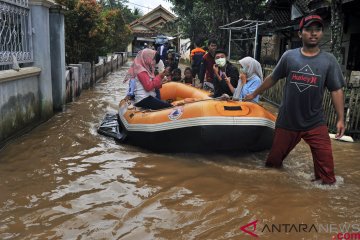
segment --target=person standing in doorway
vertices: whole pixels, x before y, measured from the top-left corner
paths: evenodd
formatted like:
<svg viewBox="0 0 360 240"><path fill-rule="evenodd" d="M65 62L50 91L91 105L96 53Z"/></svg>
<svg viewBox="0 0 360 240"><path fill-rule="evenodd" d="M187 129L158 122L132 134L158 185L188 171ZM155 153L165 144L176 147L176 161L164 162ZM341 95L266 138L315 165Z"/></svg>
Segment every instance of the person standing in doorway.
<svg viewBox="0 0 360 240"><path fill-rule="evenodd" d="M314 180L321 180L323 184L332 184L336 182L331 143L328 133L322 103L325 87L329 90L337 115L337 132L336 137L339 138L343 136L345 130L344 123L344 96L342 88L346 85L339 65L335 58L332 54L322 51L319 47L319 43L323 35L323 21L321 17L317 15L310 15L303 18L300 23L298 34L304 45L300 48L289 50L284 53L274 70L254 92L246 96L244 100L251 100L274 85L280 78L286 78L286 83L284 87L283 97L276 123L274 141L271 149L266 161L266 166L278 168L282 166L283 161L293 148L303 139L310 146L313 159L315 178Z"/></svg>

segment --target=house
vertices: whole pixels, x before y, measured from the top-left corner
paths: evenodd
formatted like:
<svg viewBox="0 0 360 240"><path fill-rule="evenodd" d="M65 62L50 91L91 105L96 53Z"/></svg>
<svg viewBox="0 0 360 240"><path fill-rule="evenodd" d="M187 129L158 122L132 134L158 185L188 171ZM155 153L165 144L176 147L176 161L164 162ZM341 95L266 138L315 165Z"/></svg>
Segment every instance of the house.
<svg viewBox="0 0 360 240"><path fill-rule="evenodd" d="M176 16L170 12L160 5L143 16L135 20L130 24L130 28L134 37L132 42L128 46L127 51L130 53L136 53L147 45L148 47L155 45L155 37L158 35L162 35L167 33L163 32L163 28L168 22L172 22L176 20ZM177 47L177 39L174 39L173 42Z"/></svg>
<svg viewBox="0 0 360 240"><path fill-rule="evenodd" d="M270 60L277 62L283 53L288 49L296 48L301 46L301 41L297 34L299 29L298 25L302 17L310 13L317 14L323 18L324 22L324 35L320 45L323 50L330 51L331 35L331 11L330 2L326 0L269 0L268 3L269 10L273 20L272 24L273 34L271 41L263 38L262 51L263 49L263 59ZM358 23L360 20L360 1L356 0L342 0L341 6L343 14L343 30L341 67L349 83L351 71L360 71L360 40L360 27ZM264 49L267 52L264 54Z"/></svg>
<svg viewBox="0 0 360 240"><path fill-rule="evenodd" d="M306 14L309 10L307 6L310 0L269 0L267 4L270 16L272 23L269 27L272 37L263 37L261 49L262 49L261 60L267 64L273 64L277 62L286 50L298 47L301 45L301 42L297 35L298 25L302 16Z"/></svg>

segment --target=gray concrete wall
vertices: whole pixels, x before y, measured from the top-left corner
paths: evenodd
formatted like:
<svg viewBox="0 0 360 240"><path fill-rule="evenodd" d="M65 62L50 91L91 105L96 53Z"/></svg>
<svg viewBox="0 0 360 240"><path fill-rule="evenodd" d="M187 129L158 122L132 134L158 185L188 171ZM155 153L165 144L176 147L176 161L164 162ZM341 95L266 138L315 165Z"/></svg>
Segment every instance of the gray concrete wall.
<svg viewBox="0 0 360 240"><path fill-rule="evenodd" d="M20 71L9 70L5 71L0 71L0 147L4 145L7 140L50 118L53 114L53 107L60 110L65 102L74 101L75 98L80 95L82 89L89 88L92 77L94 82L100 80L112 71L116 70L124 63L123 58L115 55L93 66L89 63L73 64L65 71L65 55L63 34L56 31L63 31L63 21L62 16L51 15L49 18L49 5L44 4L45 1L38 0L36 5L31 7L33 18L34 30L33 34L34 56L34 67L21 68Z"/></svg>
<svg viewBox="0 0 360 240"><path fill-rule="evenodd" d="M83 73L82 77L83 81L82 89L88 89L90 87L91 83L91 71L92 67L90 62L79 62L81 63L78 63L82 65Z"/></svg>
<svg viewBox="0 0 360 240"><path fill-rule="evenodd" d="M125 63L121 54L117 54L119 65L123 65Z"/></svg>
<svg viewBox="0 0 360 240"><path fill-rule="evenodd" d="M31 34L33 58L33 62L25 65L29 67L22 67L18 72L13 70L4 71L0 71L0 147L9 139L46 120L53 116L53 109L60 109L64 103L65 95L65 54L64 31L64 20L63 13L58 12L50 14L49 9L57 4L53 0L29 0L31 28Z"/></svg>
<svg viewBox="0 0 360 240"><path fill-rule="evenodd" d="M53 105L52 86L51 63L50 45L49 18L49 9L55 2L47 0L40 1L42 0L30 0L31 20L33 32L32 39L33 44L34 64L32 65L42 69L39 80L40 105L40 109L41 119L44 120L49 119L53 114Z"/></svg>
<svg viewBox="0 0 360 240"><path fill-rule="evenodd" d="M30 68L23 68L18 72L13 70L1 71L0 74L0 144L5 141L13 135L27 127L37 123L40 119L40 93L39 78L41 70L40 68L28 67Z"/></svg>
<svg viewBox="0 0 360 240"><path fill-rule="evenodd" d="M73 69L74 82L74 86L75 96L77 97L81 95L81 92L83 88L83 69L81 64L69 64L69 67L72 67Z"/></svg>
<svg viewBox="0 0 360 240"><path fill-rule="evenodd" d="M50 8L50 14L49 18L50 22L50 39L51 61L51 68L52 88L52 92L53 106L54 110L62 110L66 97L65 90L66 86L65 71L65 40L64 17L63 10L61 6L57 5Z"/></svg>
<svg viewBox="0 0 360 240"><path fill-rule="evenodd" d="M94 83L101 80L108 74L118 69L124 64L127 59L127 54L122 54L118 53L108 57L99 57L99 63L93 65L88 62L81 62L78 64L69 64L68 68L65 73L65 81L66 89L65 93L66 97L66 102L70 102L72 101L81 94L82 89L86 89L90 87L92 83L91 81L94 81Z"/></svg>
<svg viewBox="0 0 360 240"><path fill-rule="evenodd" d="M66 97L65 102L67 103L73 101L74 97L73 93L74 91L72 90L74 86L73 83L73 73L72 75L73 69L70 67L69 67L65 74L66 88L65 93Z"/></svg>
<svg viewBox="0 0 360 240"><path fill-rule="evenodd" d="M99 63L95 64L95 68L94 66L95 71L94 76L95 74L95 82L99 81L99 80L103 79L103 78L105 74L105 69L106 67L103 60L100 60Z"/></svg>

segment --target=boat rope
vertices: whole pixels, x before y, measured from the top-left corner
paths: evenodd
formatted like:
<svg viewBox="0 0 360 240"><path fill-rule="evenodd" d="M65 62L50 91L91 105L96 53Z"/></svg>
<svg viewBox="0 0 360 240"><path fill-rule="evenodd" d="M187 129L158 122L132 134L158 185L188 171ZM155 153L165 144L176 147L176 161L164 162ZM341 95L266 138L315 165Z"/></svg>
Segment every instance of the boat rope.
<svg viewBox="0 0 360 240"><path fill-rule="evenodd" d="M121 100L120 104L120 106L122 101L126 101L127 105L128 105L128 109L130 109L135 108L134 113L143 112L141 113L152 112L157 112L179 106L183 106L187 104L198 102L208 101L212 100L219 101L238 102L247 102L249 101L235 100L230 97L228 98L224 98L223 96L219 96L221 97L203 99L189 102L183 102L168 108L159 109L157 110L149 109L145 109L139 108L133 105L133 104L130 100L126 100L126 99ZM262 105L257 102L253 101L251 101L251 102L260 106L263 107ZM130 105L132 107L130 108L129 107Z"/></svg>

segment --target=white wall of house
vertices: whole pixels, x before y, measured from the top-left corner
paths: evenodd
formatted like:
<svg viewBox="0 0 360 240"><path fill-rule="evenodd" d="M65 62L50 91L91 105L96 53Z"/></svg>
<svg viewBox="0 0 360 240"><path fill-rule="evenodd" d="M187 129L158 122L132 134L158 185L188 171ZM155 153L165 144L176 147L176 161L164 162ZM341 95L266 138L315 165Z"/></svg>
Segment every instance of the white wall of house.
<svg viewBox="0 0 360 240"><path fill-rule="evenodd" d="M191 42L189 38L186 39L180 39L180 47L179 51L180 55L180 58L186 61L190 61L190 47L189 49Z"/></svg>

